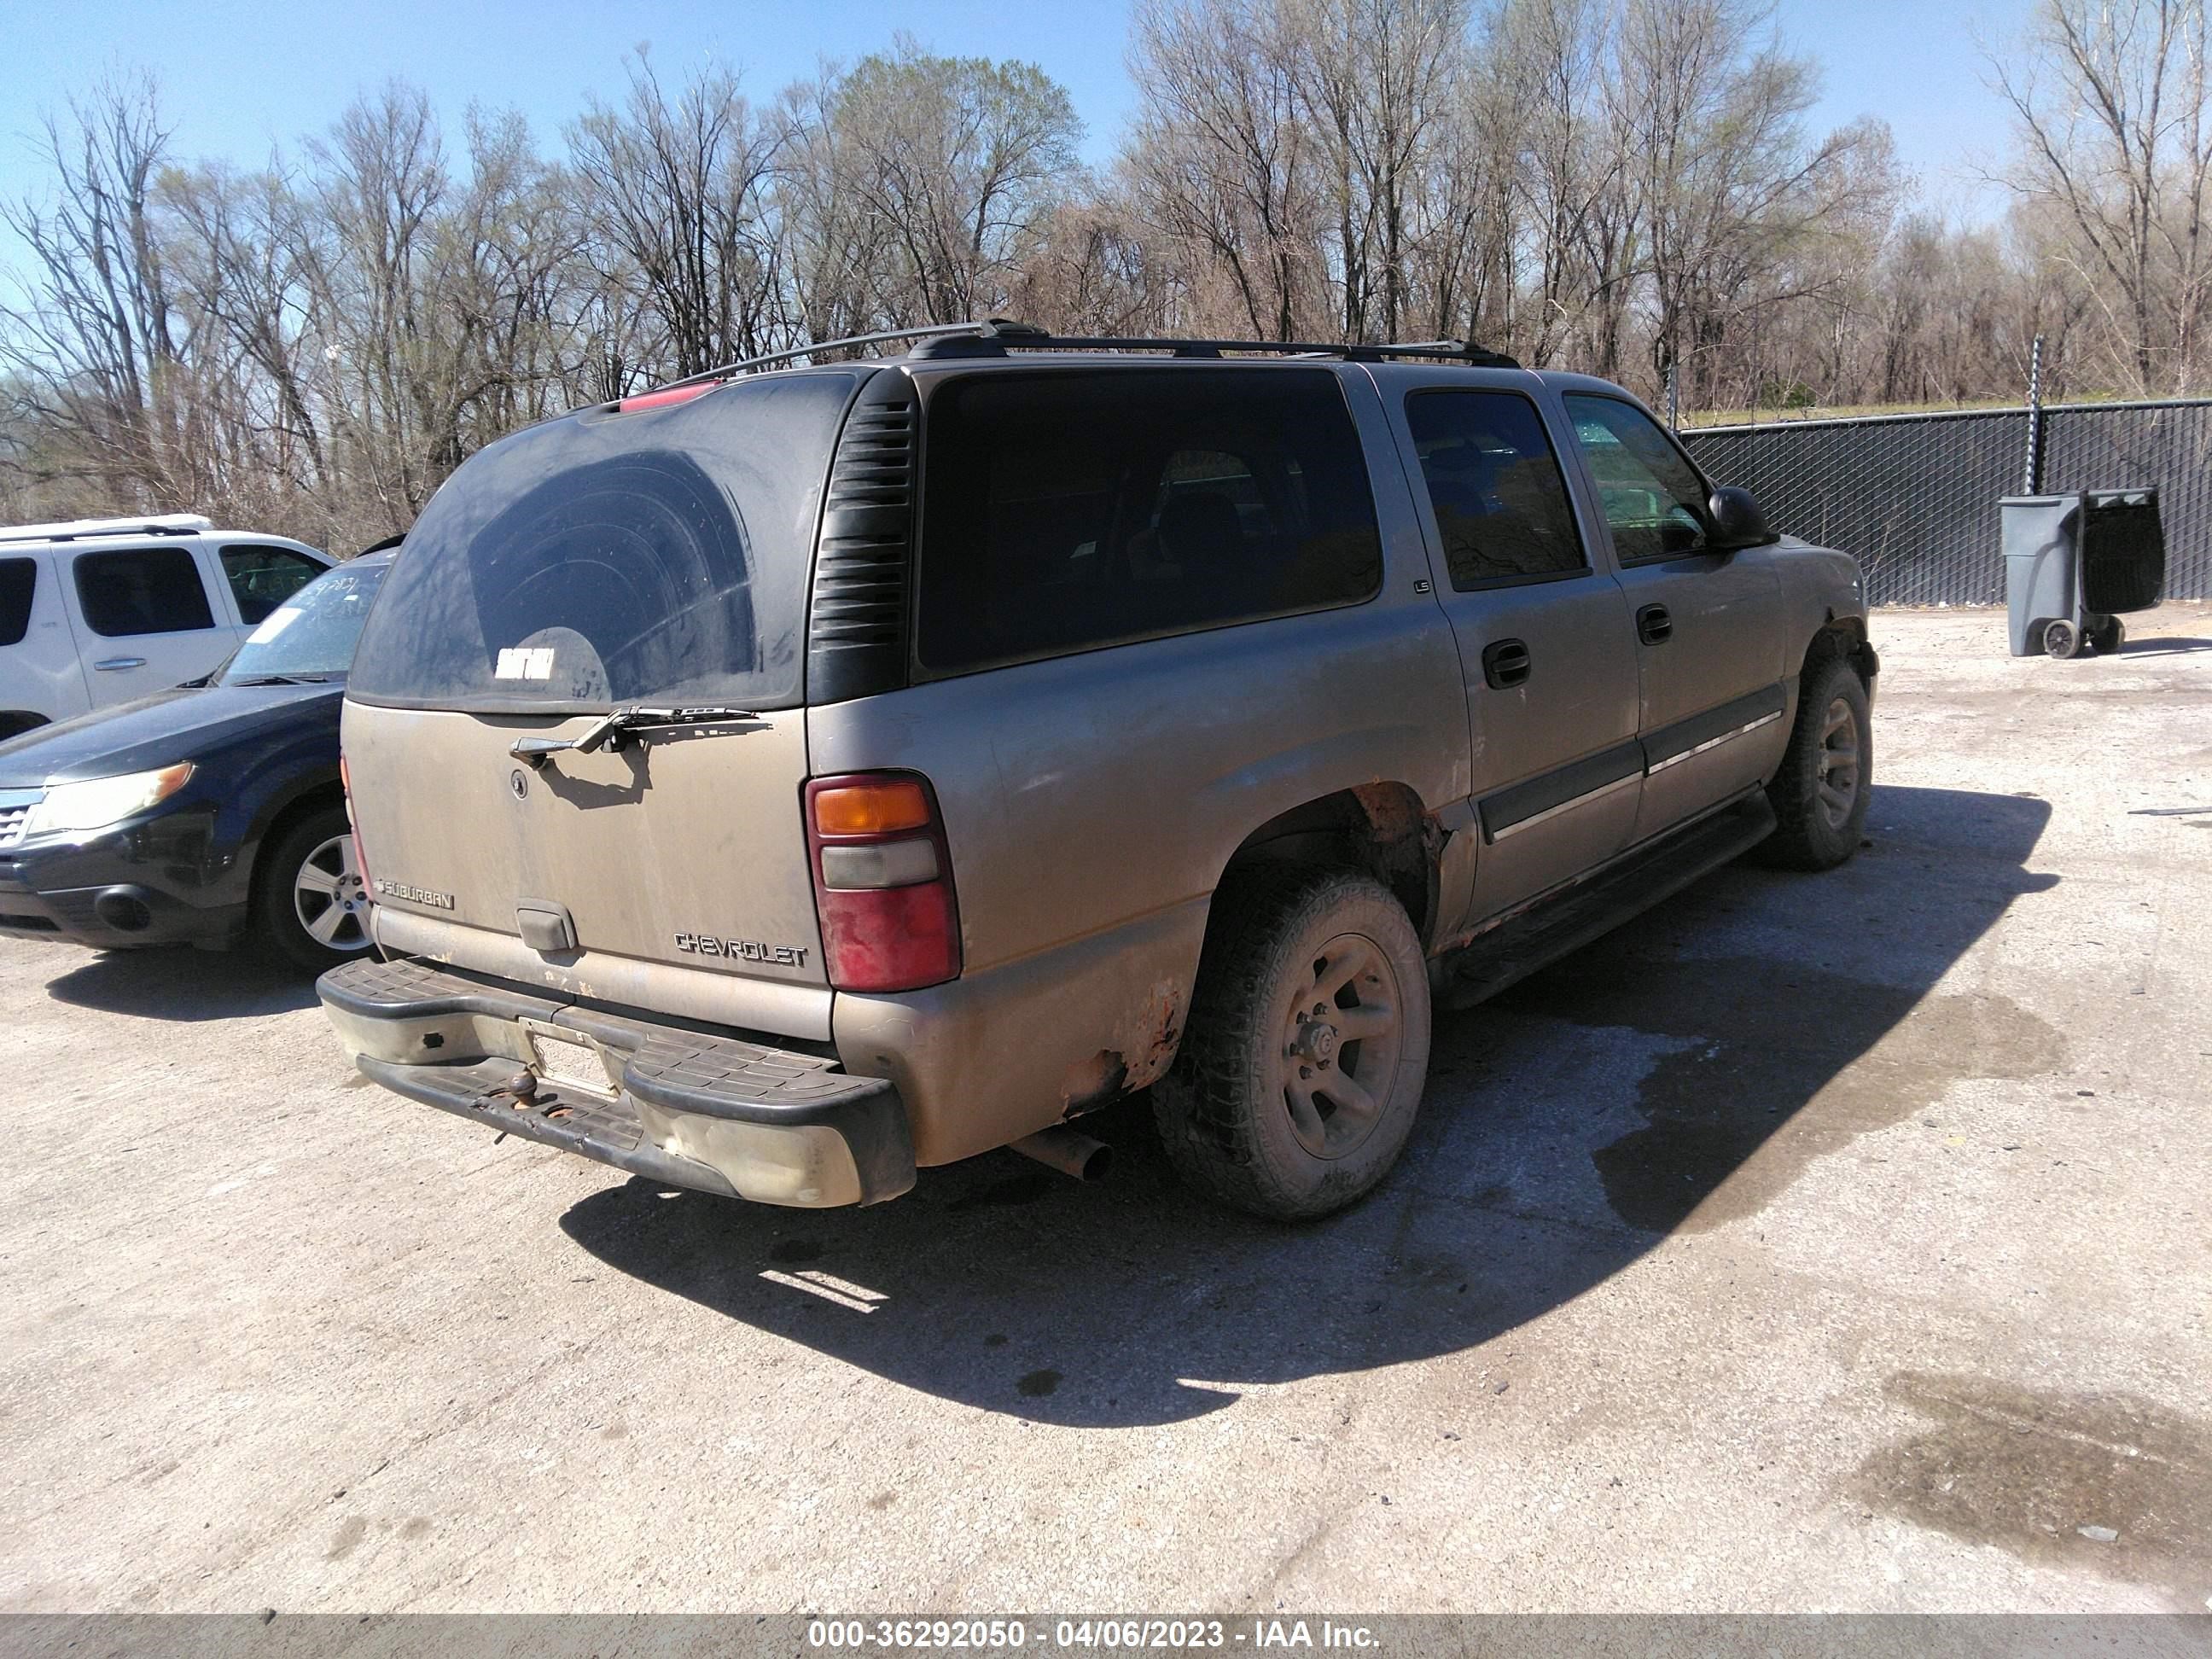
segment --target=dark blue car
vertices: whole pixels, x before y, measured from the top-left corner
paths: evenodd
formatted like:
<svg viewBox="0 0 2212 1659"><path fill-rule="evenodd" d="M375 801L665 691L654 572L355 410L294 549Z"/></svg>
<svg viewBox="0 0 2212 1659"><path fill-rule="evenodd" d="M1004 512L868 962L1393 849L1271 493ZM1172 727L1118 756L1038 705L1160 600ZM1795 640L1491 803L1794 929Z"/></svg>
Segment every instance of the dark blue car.
<svg viewBox="0 0 2212 1659"><path fill-rule="evenodd" d="M377 551L339 567L293 594L208 681L33 731L0 744L0 937L64 939L103 949L189 943L216 949L253 939L318 970L368 949L367 898L349 829L339 773L339 708L356 638L393 555Z"/></svg>

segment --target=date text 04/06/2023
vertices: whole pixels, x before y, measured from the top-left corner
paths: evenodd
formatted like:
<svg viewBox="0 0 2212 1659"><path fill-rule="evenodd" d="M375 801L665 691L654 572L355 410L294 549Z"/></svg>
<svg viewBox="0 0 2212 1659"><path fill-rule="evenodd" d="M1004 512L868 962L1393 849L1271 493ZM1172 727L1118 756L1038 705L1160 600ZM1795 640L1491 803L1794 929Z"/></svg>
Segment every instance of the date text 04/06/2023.
<svg viewBox="0 0 2212 1659"><path fill-rule="evenodd" d="M1028 1621L1017 1619L815 1619L806 1626L806 1644L813 1649L893 1650L936 1649L1001 1651L1030 1646L1083 1650L1269 1649L1371 1650L1378 1644L1367 1626L1325 1619L1163 1619L1108 1617L1059 1620L1032 1630Z"/></svg>

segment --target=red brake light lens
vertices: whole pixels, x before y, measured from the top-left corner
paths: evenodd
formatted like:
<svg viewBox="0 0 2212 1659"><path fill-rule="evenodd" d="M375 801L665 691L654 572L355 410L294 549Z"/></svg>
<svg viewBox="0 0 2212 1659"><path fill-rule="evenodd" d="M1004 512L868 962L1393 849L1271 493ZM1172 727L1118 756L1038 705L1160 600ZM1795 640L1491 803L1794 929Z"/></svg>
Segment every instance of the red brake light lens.
<svg viewBox="0 0 2212 1659"><path fill-rule="evenodd" d="M928 781L915 773L878 773L815 779L805 786L805 813L826 968L832 988L850 991L885 992L915 989L956 978L963 967L958 912L941 816Z"/></svg>

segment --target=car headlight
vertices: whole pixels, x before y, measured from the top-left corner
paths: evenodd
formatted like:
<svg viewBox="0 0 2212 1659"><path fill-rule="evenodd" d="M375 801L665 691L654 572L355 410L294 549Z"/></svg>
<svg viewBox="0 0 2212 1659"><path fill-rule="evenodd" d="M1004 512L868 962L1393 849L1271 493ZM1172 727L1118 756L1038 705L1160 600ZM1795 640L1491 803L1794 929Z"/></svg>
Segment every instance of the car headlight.
<svg viewBox="0 0 2212 1659"><path fill-rule="evenodd" d="M30 811L23 830L27 836L46 832L98 830L144 811L178 793L193 775L193 763L184 763L162 769L88 781L49 785L42 799Z"/></svg>

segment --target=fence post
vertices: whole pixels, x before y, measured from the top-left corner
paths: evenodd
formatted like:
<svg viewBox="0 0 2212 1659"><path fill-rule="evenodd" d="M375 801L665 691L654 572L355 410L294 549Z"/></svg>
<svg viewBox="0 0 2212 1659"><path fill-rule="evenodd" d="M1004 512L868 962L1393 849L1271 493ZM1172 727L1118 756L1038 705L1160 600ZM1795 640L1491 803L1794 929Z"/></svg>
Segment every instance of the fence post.
<svg viewBox="0 0 2212 1659"><path fill-rule="evenodd" d="M2031 357L2027 451L2023 493L2032 496L2042 492L2043 465L2043 416L2041 373L2044 337L2039 332L2033 338Z"/></svg>

